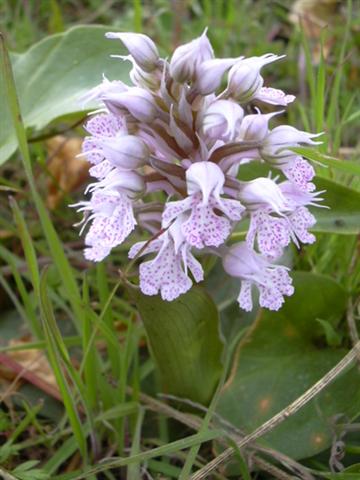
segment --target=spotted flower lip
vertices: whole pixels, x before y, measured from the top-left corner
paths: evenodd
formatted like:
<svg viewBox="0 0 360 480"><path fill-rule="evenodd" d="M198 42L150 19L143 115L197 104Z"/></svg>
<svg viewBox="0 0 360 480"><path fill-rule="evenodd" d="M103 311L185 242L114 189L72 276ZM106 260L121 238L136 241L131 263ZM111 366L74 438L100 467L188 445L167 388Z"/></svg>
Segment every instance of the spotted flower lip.
<svg viewBox="0 0 360 480"><path fill-rule="evenodd" d="M292 148L301 145L316 146L318 134L311 134L287 125L279 125L284 108L295 100L295 96L267 85L264 73L266 66L284 57L272 54L248 58L216 58L205 29L201 36L176 48L169 60L161 58L154 42L146 35L127 32L108 32L107 38L120 40L128 51L128 55L111 55L131 62L130 85L106 78L82 98L86 102L97 102L99 109L86 121L82 156L86 157L91 165L89 172L94 179L84 191L88 198L73 205L85 215L81 223L81 233L85 231L85 258L94 262L101 261L126 240L130 242L136 226L149 233L145 241L132 243L128 256L139 261L139 287L144 295L160 295L164 301L173 301L205 278L200 256L205 252L220 256L226 273L240 281L239 307L249 311L253 308L253 290L258 289L260 307L277 310L294 291L288 269L276 263L291 242L297 247L315 242L315 237L311 230L317 220L308 207L323 206L321 194L313 183L315 172L310 162L293 152ZM246 162L263 162L272 170L269 177L254 175L245 182L237 178ZM232 244L231 235L241 220L249 220L244 242ZM262 113L262 104L274 109L269 113ZM274 170L282 175L272 176Z"/></svg>
<svg viewBox="0 0 360 480"><path fill-rule="evenodd" d="M185 243L180 229L181 220L180 216L169 229L162 234L159 238L154 240L147 245L146 242L138 242L129 250L129 257L134 258L142 250L141 255L147 255L153 253L157 253L154 258L140 265L140 287L143 293L150 295L155 295L160 292L162 299L168 301L172 301L180 295L187 292L191 287L193 283L188 274L189 269L190 270L196 282L202 281L204 277L203 270L200 263L196 259L191 252L191 247Z"/></svg>
<svg viewBox="0 0 360 480"><path fill-rule="evenodd" d="M231 231L231 221L239 221L245 208L238 201L221 197L225 180L225 177L219 166L211 162L198 162L191 165L186 172L187 187L188 197L183 200L172 202L168 202L164 210L163 217L163 224L167 226L182 213L183 220L181 226L181 230L187 243L192 246L200 249L206 247L214 246L217 247L224 243ZM223 215L216 214L215 210L221 211Z"/></svg>
<svg viewBox="0 0 360 480"><path fill-rule="evenodd" d="M254 99L258 100L271 105L275 105L286 106L294 101L296 97L294 95L286 94L280 89L276 89L269 87L261 87L256 93Z"/></svg>
<svg viewBox="0 0 360 480"><path fill-rule="evenodd" d="M85 258L94 261L100 261L110 254L111 249L121 244L127 237L135 227L136 223L131 202L124 191L118 190L105 191L98 190L92 196L90 202L82 202L79 209L81 211L92 211L92 214L86 219L84 227L89 221L93 221L85 237Z"/></svg>
<svg viewBox="0 0 360 480"><path fill-rule="evenodd" d="M282 305L284 301L284 296L289 296L293 294L294 290L290 276L286 267L271 264L268 260L254 251L245 242L241 242L229 248L228 252L223 256L223 265L226 272L230 275L241 279L241 288L238 301L243 310L252 311L253 305L251 292L252 286L256 286L259 291L259 300L260 306L274 310L278 310Z"/></svg>

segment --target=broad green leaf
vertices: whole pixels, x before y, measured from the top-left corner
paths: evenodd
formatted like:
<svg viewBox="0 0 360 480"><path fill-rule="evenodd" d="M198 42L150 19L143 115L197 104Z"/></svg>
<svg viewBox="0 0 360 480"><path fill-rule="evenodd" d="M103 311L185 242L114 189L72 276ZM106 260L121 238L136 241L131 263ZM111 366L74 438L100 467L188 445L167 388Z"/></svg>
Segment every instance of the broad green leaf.
<svg viewBox="0 0 360 480"><path fill-rule="evenodd" d="M311 230L314 232L322 232L344 234L360 234L360 192L341 184L326 178L316 176L314 180L317 191L326 191L321 195L324 199L322 204L330 208L323 208L311 207L310 209L318 221ZM248 181L260 176L267 177L270 171L277 175L279 174L279 170L274 169L272 170L266 165L259 162L254 162L241 166L239 170L239 179ZM236 231L241 232L246 231L246 225L242 221Z"/></svg>
<svg viewBox="0 0 360 480"><path fill-rule="evenodd" d="M205 404L209 402L219 380L222 369L221 357L223 345L220 339L218 314L216 306L208 295L200 287L194 287L188 292L172 302L163 301L159 296L146 296L139 293L136 294L136 303L145 326L150 348L160 372L166 392L180 397L189 399Z"/></svg>
<svg viewBox="0 0 360 480"><path fill-rule="evenodd" d="M287 406L307 390L329 370L346 354L346 350L326 347L322 336L321 327L316 319L320 318L336 324L346 309L347 293L334 281L328 277L303 272L293 273L296 293L288 299L282 309L277 312L262 311L254 325L239 347L238 363L234 366L233 375L223 391L218 406L217 413L245 432L250 432ZM330 446L333 438L333 424L335 415L342 413L352 417L359 413L360 390L359 373L355 366L337 379L312 401L265 436L259 441L296 459L308 457L318 453Z"/></svg>
<svg viewBox="0 0 360 480"><path fill-rule="evenodd" d="M324 232L344 234L360 234L360 192L352 189L328 179L320 177L315 177L315 183L319 191L323 190L327 191L323 195L325 205L329 207L328 209L320 208L312 208L313 213L317 219L317 224L311 229L315 232Z"/></svg>
<svg viewBox="0 0 360 480"><path fill-rule="evenodd" d="M81 103L81 95L101 82L103 73L111 80L116 79L126 81L128 77L128 63L120 60L110 58L111 54L123 53L120 42L108 41L104 36L108 28L101 26L77 26L63 33L50 36L36 44L23 54L12 55L12 62L17 90L20 96L20 104L25 127L30 130L39 131L58 118L81 111L86 114ZM0 76L0 104L1 108L0 133L0 165L16 150L17 142L5 96L4 79ZM93 105L87 105L86 108L93 108Z"/></svg>

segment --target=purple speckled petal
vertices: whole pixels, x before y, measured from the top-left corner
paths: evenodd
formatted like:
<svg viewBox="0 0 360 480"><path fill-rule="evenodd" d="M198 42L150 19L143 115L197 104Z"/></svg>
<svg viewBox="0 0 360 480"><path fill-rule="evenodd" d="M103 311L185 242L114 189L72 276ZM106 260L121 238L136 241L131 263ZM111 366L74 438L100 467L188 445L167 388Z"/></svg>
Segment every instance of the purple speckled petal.
<svg viewBox="0 0 360 480"><path fill-rule="evenodd" d="M289 95L285 94L282 90L268 87L261 87L255 96L256 99L272 105L286 106L294 101L296 97L293 95Z"/></svg>
<svg viewBox="0 0 360 480"><path fill-rule="evenodd" d="M251 289L253 284L249 281L243 280L241 283L241 287L239 295L237 300L241 308L246 311L251 311L253 307L252 294Z"/></svg>
<svg viewBox="0 0 360 480"><path fill-rule="evenodd" d="M260 306L276 311L279 310L284 302L284 296L290 296L294 293L294 289L291 278L289 276L286 268L278 266L271 267L265 272L263 283L258 286L260 294L259 301Z"/></svg>
<svg viewBox="0 0 360 480"><path fill-rule="evenodd" d="M284 302L284 295L289 296L293 294L294 290L291 277L288 274L288 269L285 267L271 264L268 259L252 250L245 242L241 242L232 246L228 251L223 258L223 265L226 272L233 276L240 278L242 283L240 294L238 300L241 307L248 311L252 309L251 292L251 285L255 285L258 289L260 294L259 302L261 307L265 307L271 310L278 310Z"/></svg>
<svg viewBox="0 0 360 480"><path fill-rule="evenodd" d="M202 205L200 202L198 204L193 206L189 219L182 225L182 231L187 241L190 245L200 249L206 246L211 246L218 247L224 242L230 233L231 229L231 224L227 218L218 216L214 212L215 204Z"/></svg>
<svg viewBox="0 0 360 480"><path fill-rule="evenodd" d="M110 114L99 114L94 116L86 123L85 127L88 132L92 135L98 137L112 137L116 136L118 132L124 129L124 122L121 117Z"/></svg>
<svg viewBox="0 0 360 480"><path fill-rule="evenodd" d="M132 208L132 203L125 194L118 192L113 192L111 195L98 191L93 194L89 207L93 210L92 223L85 238L85 243L88 248L85 249L85 256L90 260L99 261L109 254L110 250L122 243L135 227L136 223Z"/></svg>
<svg viewBox="0 0 360 480"><path fill-rule="evenodd" d="M284 248L289 244L290 240L289 230L287 221L283 218L275 217L260 210L251 214L251 221L246 239L249 246L253 246L256 239L260 253L261 253L271 258L278 258L282 253Z"/></svg>
<svg viewBox="0 0 360 480"><path fill-rule="evenodd" d="M301 190L309 191L309 184L311 189L313 189L314 185L308 183L314 178L315 174L315 170L310 163L299 156L295 156L286 164L281 168L286 177L292 182L296 184Z"/></svg>
<svg viewBox="0 0 360 480"><path fill-rule="evenodd" d="M298 207L292 214L287 217L290 223L293 234L303 243L307 244L311 244L315 242L316 238L312 233L308 232L308 228L310 228L315 225L316 221L315 217L314 217L306 207Z"/></svg>

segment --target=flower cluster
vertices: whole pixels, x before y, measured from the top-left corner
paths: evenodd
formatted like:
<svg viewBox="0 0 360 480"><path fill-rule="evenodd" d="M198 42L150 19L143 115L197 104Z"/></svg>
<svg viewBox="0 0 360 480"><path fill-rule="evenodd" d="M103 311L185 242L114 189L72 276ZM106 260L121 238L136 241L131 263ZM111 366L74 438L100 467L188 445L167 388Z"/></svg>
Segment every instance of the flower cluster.
<svg viewBox="0 0 360 480"><path fill-rule="evenodd" d="M203 281L203 268L194 255L203 251L221 255L225 272L241 280L239 303L244 310L252 310L252 287L257 286L261 306L277 311L282 304L285 296L294 293L287 267L275 263L292 240L297 245L314 242L315 238L308 230L316 221L306 206L317 205L321 199L312 182L314 170L308 162L292 151L292 147L316 144L315 136L284 124L270 130L269 124L272 118L283 111L261 114L261 107L265 104L284 107L296 98L277 89L263 86L262 67L283 58L272 54L248 58L216 59L205 32L198 38L175 49L170 61L160 58L156 45L146 35L131 33L107 33L108 38L121 40L130 54L121 58L133 63L130 75L132 86L104 78L102 83L87 94L86 99L99 102L99 110L92 115L85 128L89 134L83 142L83 153L91 164L90 174L97 180L86 188L91 195L89 200L78 203L79 210L84 212L83 228L90 223L85 239L85 257L93 261L100 261L129 236L137 224L149 232L149 241L135 243L128 254L130 258L147 256L139 268L141 291L148 295L160 294L164 300L170 301L189 290L194 282ZM245 182L237 178L242 165L255 160L263 162L279 171L281 180L261 177ZM250 221L245 241L229 246L225 245L237 223L247 217Z"/></svg>

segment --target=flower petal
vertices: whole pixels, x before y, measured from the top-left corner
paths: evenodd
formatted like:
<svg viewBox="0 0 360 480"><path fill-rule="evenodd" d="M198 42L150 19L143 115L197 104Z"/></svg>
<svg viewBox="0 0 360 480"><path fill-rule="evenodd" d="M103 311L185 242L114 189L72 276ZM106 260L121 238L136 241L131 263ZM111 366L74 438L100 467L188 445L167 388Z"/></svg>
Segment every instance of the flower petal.
<svg viewBox="0 0 360 480"><path fill-rule="evenodd" d="M143 293L147 295L156 295L159 291L163 300L169 301L173 300L190 289L192 285L192 280L183 272L181 254L176 254L173 242L169 241L159 252L155 259L145 262L140 265L140 288Z"/></svg>
<svg viewBox="0 0 360 480"><path fill-rule="evenodd" d="M182 232L190 245L200 249L206 246L213 246L218 247L224 242L230 233L231 229L231 224L227 218L216 215L213 210L215 206L210 204L204 206L198 204L193 207L189 218L182 226Z"/></svg>
<svg viewBox="0 0 360 480"><path fill-rule="evenodd" d="M253 246L255 241L256 240L260 252L265 255L271 258L277 258L282 255L283 248L289 244L290 238L287 221L283 218L274 217L262 211L258 211L251 214L250 225L246 239L249 246Z"/></svg>
<svg viewBox="0 0 360 480"><path fill-rule="evenodd" d="M263 87L259 89L254 98L258 100L262 101L268 104L275 105L286 106L294 101L296 97L293 95L289 95L285 94L282 90L268 87Z"/></svg>

